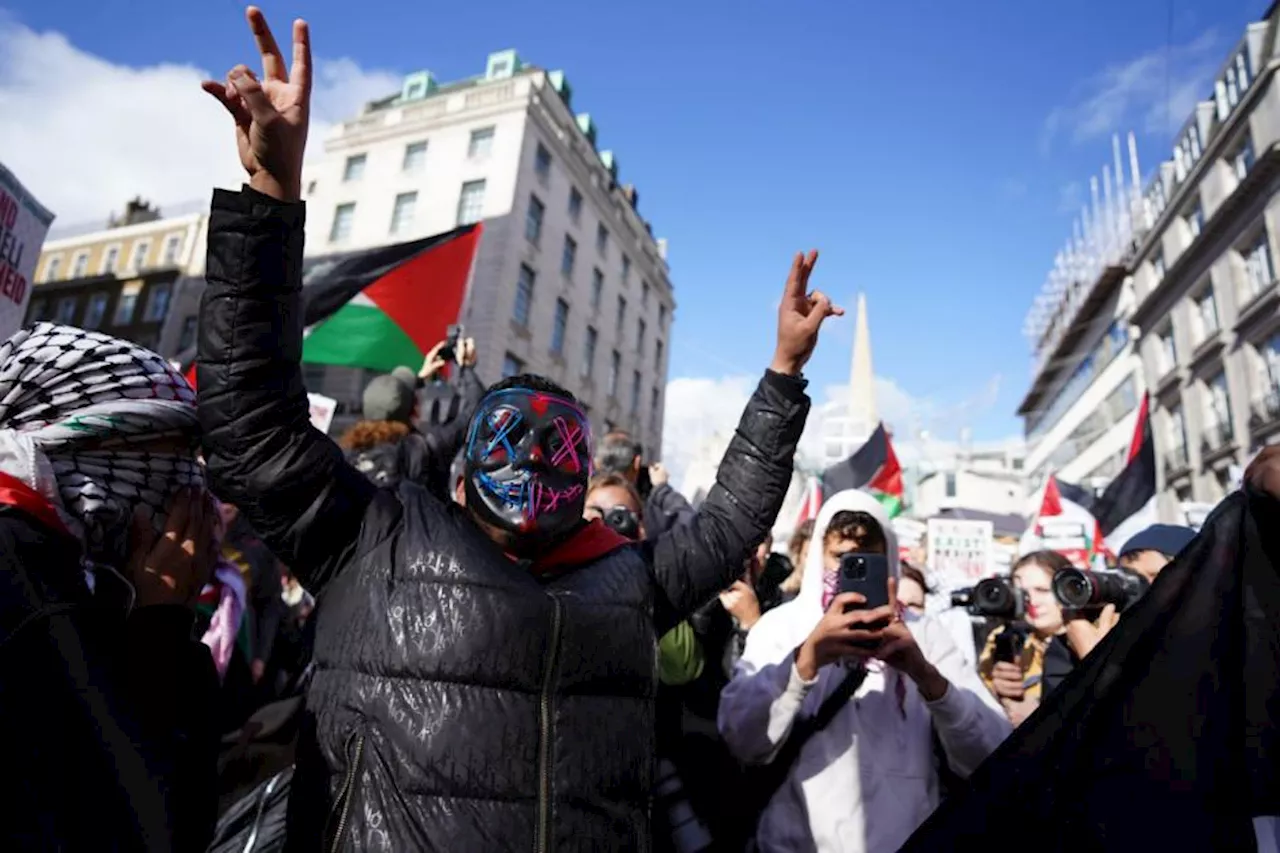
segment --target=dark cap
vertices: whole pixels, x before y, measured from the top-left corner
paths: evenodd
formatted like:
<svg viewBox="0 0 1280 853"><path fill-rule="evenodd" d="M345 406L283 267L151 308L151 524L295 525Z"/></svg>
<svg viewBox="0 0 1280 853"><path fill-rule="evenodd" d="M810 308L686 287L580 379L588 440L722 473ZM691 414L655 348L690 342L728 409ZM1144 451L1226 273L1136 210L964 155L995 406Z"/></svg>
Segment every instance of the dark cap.
<svg viewBox="0 0 1280 853"><path fill-rule="evenodd" d="M1172 558L1179 554L1197 535L1193 529L1184 526L1155 524L1133 535L1122 547L1117 556L1121 557L1143 551L1155 551Z"/></svg>
<svg viewBox="0 0 1280 853"><path fill-rule="evenodd" d="M374 421L394 421L406 423L410 421L416 401L416 390L413 384L406 383L398 368L397 372L376 377L364 389L362 402L364 419Z"/></svg>

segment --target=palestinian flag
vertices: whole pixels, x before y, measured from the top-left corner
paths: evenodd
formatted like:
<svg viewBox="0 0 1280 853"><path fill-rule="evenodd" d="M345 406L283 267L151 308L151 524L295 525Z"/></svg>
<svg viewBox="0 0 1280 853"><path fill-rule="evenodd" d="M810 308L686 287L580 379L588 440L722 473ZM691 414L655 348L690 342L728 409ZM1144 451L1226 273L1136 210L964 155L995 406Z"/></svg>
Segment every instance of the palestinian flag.
<svg viewBox="0 0 1280 853"><path fill-rule="evenodd" d="M822 493L828 496L849 489L861 489L872 493L878 498L891 518L900 514L905 506L902 469L894 451L886 427L881 422L866 443L847 459L828 468L822 475Z"/></svg>
<svg viewBox="0 0 1280 853"><path fill-rule="evenodd" d="M1056 551L1081 568L1089 568L1099 540L1096 531L1096 522L1087 509L1064 493L1056 477L1051 474L1046 478L1039 510L1021 539L1019 551L1024 554L1041 549ZM1077 490L1073 487L1068 493L1076 495Z"/></svg>
<svg viewBox="0 0 1280 853"><path fill-rule="evenodd" d="M1160 573L1151 587L1094 649L958 790L954 791L901 849L908 851L1014 849L1030 838L1047 851L1235 851L1276 849L1276 815L1280 815L1280 741L1275 724L1280 706L1280 502L1270 496L1238 491L1221 502L1192 544Z"/></svg>
<svg viewBox="0 0 1280 853"><path fill-rule="evenodd" d="M817 519L823 500L822 481L817 477L810 476L804 486L804 490L793 529L797 529L805 523Z"/></svg>
<svg viewBox="0 0 1280 853"><path fill-rule="evenodd" d="M421 240L350 253L308 259L304 264L304 324L307 328L302 357L304 362L358 367L388 372L403 365L418 370L430 348L446 337L448 326L457 322L483 226L475 224Z"/></svg>
<svg viewBox="0 0 1280 853"><path fill-rule="evenodd" d="M1108 485L1101 495L1095 496L1078 486L1063 484L1064 494L1079 495L1077 502L1096 519L1099 536L1113 553L1132 535L1157 522L1156 500L1156 458L1154 437L1149 418L1149 398L1145 396L1140 405L1126 466Z"/></svg>
<svg viewBox="0 0 1280 853"><path fill-rule="evenodd" d="M448 325L457 323L482 230L479 223L420 240L303 260L303 313L305 332L302 358L303 362L358 367L387 372L403 365L417 371L430 348L447 336ZM195 387L195 346L178 356L189 382Z"/></svg>

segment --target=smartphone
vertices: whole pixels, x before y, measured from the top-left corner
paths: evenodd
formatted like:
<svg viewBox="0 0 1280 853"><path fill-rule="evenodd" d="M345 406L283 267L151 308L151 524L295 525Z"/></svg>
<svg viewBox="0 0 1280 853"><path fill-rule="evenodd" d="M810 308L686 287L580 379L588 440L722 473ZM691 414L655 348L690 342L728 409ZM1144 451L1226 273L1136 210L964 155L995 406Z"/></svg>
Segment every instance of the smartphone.
<svg viewBox="0 0 1280 853"><path fill-rule="evenodd" d="M838 581L838 593L857 593L865 598L864 603L848 606L848 610L861 609L870 610L889 605L888 587L889 565L886 556L878 554L851 552L843 555L840 562ZM887 626L887 619L862 626L867 630L879 630ZM873 648L874 644L857 644Z"/></svg>
<svg viewBox="0 0 1280 853"><path fill-rule="evenodd" d="M445 346L441 348L438 354L441 359L448 363L456 360L457 354L457 348L461 335L461 327L458 325L450 325L447 330L446 342Z"/></svg>

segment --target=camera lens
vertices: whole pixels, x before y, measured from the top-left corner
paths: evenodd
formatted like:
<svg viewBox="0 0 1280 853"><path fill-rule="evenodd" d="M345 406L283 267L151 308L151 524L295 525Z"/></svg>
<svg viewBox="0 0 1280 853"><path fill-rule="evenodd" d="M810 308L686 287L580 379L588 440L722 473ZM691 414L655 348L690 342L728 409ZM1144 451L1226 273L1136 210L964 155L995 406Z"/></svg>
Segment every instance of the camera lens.
<svg viewBox="0 0 1280 853"><path fill-rule="evenodd" d="M1059 573L1054 580L1054 591L1056 596L1061 604L1070 608L1082 608L1090 605L1094 597L1094 589L1089 577L1079 570L1067 570Z"/></svg>

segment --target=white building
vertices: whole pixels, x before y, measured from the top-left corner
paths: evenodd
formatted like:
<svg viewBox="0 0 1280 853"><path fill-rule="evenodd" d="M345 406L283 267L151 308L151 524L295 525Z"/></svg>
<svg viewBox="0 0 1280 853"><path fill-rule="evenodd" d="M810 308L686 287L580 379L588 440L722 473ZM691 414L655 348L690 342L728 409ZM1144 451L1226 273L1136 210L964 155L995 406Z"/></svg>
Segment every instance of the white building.
<svg viewBox="0 0 1280 853"><path fill-rule="evenodd" d="M950 444L940 451L930 442L922 442L922 466L928 469L915 484L913 500L907 511L915 518L926 519L940 515L949 510L964 510L996 515L1023 515L1027 497L1025 461L1026 454L1023 442L1015 440L972 446Z"/></svg>
<svg viewBox="0 0 1280 853"><path fill-rule="evenodd" d="M418 239L483 219L484 230L462 319L467 331L478 342L481 374L488 382L526 370L546 375L579 395L599 428L625 428L655 450L660 443L670 330L675 306L663 242L653 238L649 224L638 214L635 188L618 185L618 164L612 152L596 150L597 128L588 114L571 110L571 89L563 73L524 65L513 50L490 54L484 75L456 83L440 84L426 70L405 77L401 91L368 105L361 115L336 127L324 144L324 157L307 167L304 182L308 208L307 253L315 255ZM326 394L355 401L366 377L342 368L326 368Z"/></svg>

